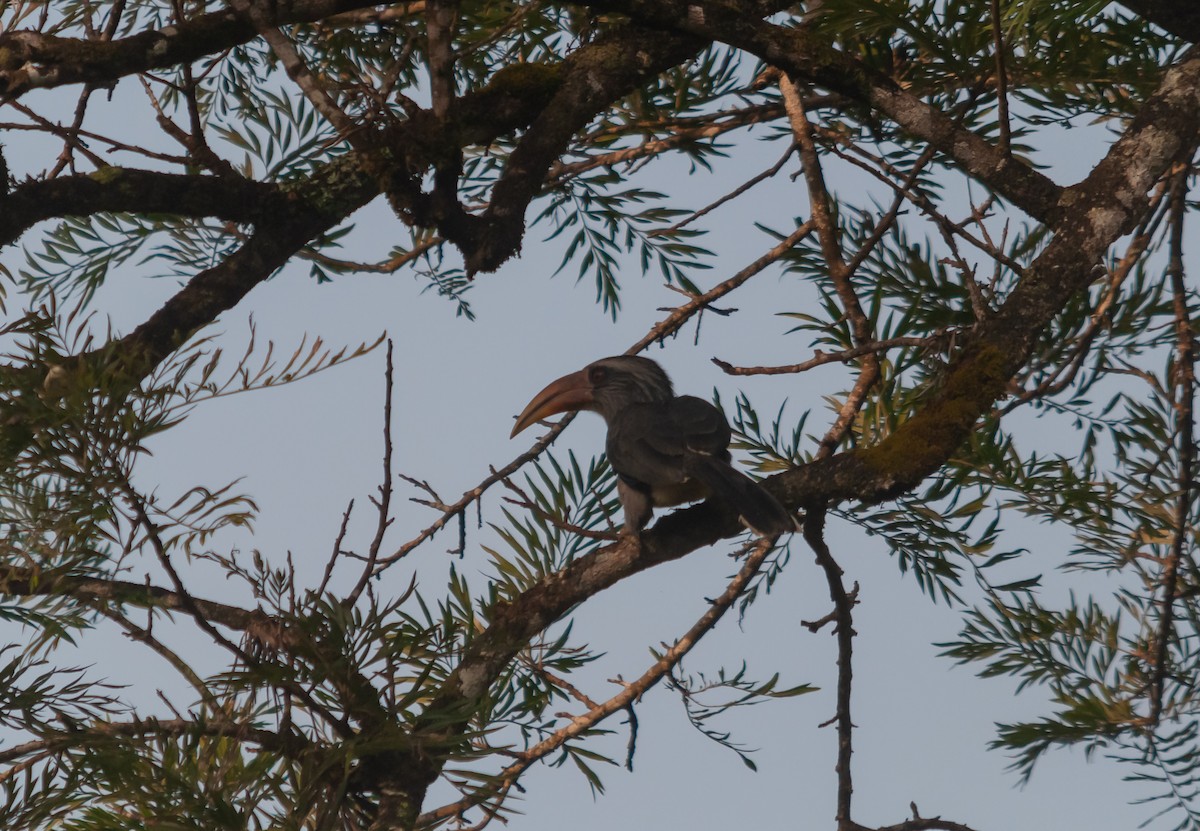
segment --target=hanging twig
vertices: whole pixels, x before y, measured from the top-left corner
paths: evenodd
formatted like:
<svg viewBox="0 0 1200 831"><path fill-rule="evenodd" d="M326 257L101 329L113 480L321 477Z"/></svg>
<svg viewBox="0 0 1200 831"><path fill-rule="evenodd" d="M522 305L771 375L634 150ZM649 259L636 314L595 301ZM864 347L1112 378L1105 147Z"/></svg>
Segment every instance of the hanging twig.
<svg viewBox="0 0 1200 831"><path fill-rule="evenodd" d="M851 817L853 782L851 766L854 727L851 716L852 669L853 638L856 634L853 628L853 608L857 601L858 586L848 593L845 589L842 570L833 557L824 539L826 507L821 505L809 508L805 515L803 535L815 554L817 562L825 573L834 607L835 633L837 640L837 674L835 723L838 737L838 749L835 770L838 782L836 819L838 831L852 831L857 828Z"/></svg>
<svg viewBox="0 0 1200 831"><path fill-rule="evenodd" d="M1191 509L1196 487L1193 471L1196 448L1193 419L1194 410L1196 349L1184 270L1183 252L1184 224L1189 170L1185 167L1175 176L1170 197L1170 225L1168 273L1172 289L1176 340L1176 355L1173 383L1178 458L1176 480L1177 493L1171 545L1160 577L1159 624L1155 640L1155 654L1151 680L1149 724L1156 727L1163 712L1165 680L1169 671L1169 648L1174 636L1174 607L1177 596L1179 568L1187 547L1193 523Z"/></svg>

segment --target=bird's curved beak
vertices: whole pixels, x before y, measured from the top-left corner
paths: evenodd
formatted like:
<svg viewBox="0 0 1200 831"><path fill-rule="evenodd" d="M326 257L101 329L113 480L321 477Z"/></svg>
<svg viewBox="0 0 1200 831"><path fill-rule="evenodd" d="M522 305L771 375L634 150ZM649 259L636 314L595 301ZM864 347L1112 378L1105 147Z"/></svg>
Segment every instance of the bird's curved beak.
<svg viewBox="0 0 1200 831"><path fill-rule="evenodd" d="M582 370L557 379L547 386L533 398L519 416L510 435L511 439L531 425L551 415L563 412L587 409L594 401L592 386L588 379L586 371Z"/></svg>

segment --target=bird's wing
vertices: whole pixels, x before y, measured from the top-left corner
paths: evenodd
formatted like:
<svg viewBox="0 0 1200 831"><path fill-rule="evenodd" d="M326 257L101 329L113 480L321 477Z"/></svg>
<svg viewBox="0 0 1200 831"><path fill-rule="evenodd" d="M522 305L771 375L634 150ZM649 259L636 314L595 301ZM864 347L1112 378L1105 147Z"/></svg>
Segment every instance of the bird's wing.
<svg viewBox="0 0 1200 831"><path fill-rule="evenodd" d="M681 396L672 400L667 406L669 420L672 424L677 438L681 437L688 449L698 453L725 458L729 457L727 449L731 439L731 430L723 413L709 402L693 396Z"/></svg>
<svg viewBox="0 0 1200 831"><path fill-rule="evenodd" d="M672 422L667 406L662 404L635 404L626 407L610 422L606 445L609 458L614 470L624 478L648 486L682 482L686 477L683 468L683 456L687 449L684 439Z"/></svg>
<svg viewBox="0 0 1200 831"><path fill-rule="evenodd" d="M652 485L684 482L691 476L686 468L686 458L693 453L728 460L729 427L720 411L702 399L684 395L665 404L644 404L630 405L610 424L607 443L608 454L614 469L625 478Z"/></svg>

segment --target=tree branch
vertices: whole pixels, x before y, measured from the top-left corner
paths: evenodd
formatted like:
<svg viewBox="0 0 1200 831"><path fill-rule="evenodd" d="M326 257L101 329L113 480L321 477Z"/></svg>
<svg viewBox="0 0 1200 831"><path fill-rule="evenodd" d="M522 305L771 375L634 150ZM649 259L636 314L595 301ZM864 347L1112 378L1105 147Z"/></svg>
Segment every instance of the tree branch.
<svg viewBox="0 0 1200 831"><path fill-rule="evenodd" d="M834 608L833 617L837 642L836 728L838 737L838 749L835 770L838 782L836 820L839 831L851 831L854 826L851 814L853 783L851 764L854 728L851 712L853 638L856 634L853 628L853 608L857 601L857 584L851 592L846 591L843 581L843 571L834 559L824 538L826 511L825 506L816 506L809 509L805 517L803 533L805 539L814 552L818 564L825 574Z"/></svg>
<svg viewBox="0 0 1200 831"><path fill-rule="evenodd" d="M874 340L873 327L862 307L853 283L854 271L847 263L842 248L839 228L830 208L831 201L813 136L813 129L807 118L798 88L785 72L780 79L780 87L795 141L801 157L811 210L828 275L849 324L854 346L861 346ZM847 433L865 401L870 389L880 377L880 365L877 352L873 350L863 352L858 376L851 391L839 408L836 419L819 442L816 457L823 458L832 455Z"/></svg>
<svg viewBox="0 0 1200 831"><path fill-rule="evenodd" d="M258 28L247 14L228 9L198 16L155 31L147 31L116 40L88 40L58 37L33 31L19 31L0 34L0 90L9 98L16 98L33 89L83 83L103 88L124 77L166 67L189 63L248 42L258 36ZM270 4L272 12L265 18L272 26L315 21L339 13L376 5L362 0L279 0Z"/></svg>
<svg viewBox="0 0 1200 831"><path fill-rule="evenodd" d="M286 191L278 185L238 178L164 173L128 168L106 167L96 173L25 182L0 198L0 246L10 245L35 223L59 217L88 215L100 212L141 212L193 217L214 217L231 222L250 224L262 221L288 208Z"/></svg>
<svg viewBox="0 0 1200 831"><path fill-rule="evenodd" d="M738 376L796 374L802 373L819 366L831 363L844 363L868 353L877 353L900 347L916 347L928 349L948 340L954 333L949 331L941 331L926 337L906 336L875 341L841 351L828 353L817 349L812 359L791 365L740 367L716 358L711 359L713 363L722 369L726 374Z"/></svg>
<svg viewBox="0 0 1200 831"><path fill-rule="evenodd" d="M215 721L195 721L180 719L163 720L148 718L129 722L92 724L46 738L10 747L0 751L0 764L11 763L33 754L56 752L82 745L99 737L126 738L145 736L166 736L179 737L193 735L230 738L255 744L264 749L281 753L290 758L299 758L310 746L299 734L283 735L242 723Z"/></svg>
<svg viewBox="0 0 1200 831"><path fill-rule="evenodd" d="M253 634L271 626L273 618L263 612L192 597L193 607L189 607L178 593L161 587L132 582L96 577L83 577L44 571L33 567L7 566L0 569L0 594L18 597L69 597L88 606L126 605L191 614L197 612L210 621L231 629Z"/></svg>

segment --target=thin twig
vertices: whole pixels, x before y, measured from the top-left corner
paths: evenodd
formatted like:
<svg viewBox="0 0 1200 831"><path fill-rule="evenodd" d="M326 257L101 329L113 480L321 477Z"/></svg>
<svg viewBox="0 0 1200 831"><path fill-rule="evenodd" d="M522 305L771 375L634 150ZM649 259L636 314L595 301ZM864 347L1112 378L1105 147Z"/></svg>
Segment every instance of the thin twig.
<svg viewBox="0 0 1200 831"><path fill-rule="evenodd" d="M146 158L178 165L185 165L189 161L185 156L156 152L143 147L127 144L87 130L79 129L78 136L103 144L113 151L127 152ZM44 132L57 136L62 128L42 119L38 123L30 124L15 122L0 122L0 131ZM21 109L22 105L16 101L7 103L15 109ZM32 117L39 118L29 110L24 112ZM103 166L110 166L106 161Z"/></svg>
<svg viewBox="0 0 1200 831"><path fill-rule="evenodd" d="M1165 680L1168 673L1168 654L1174 631L1174 606L1178 590L1178 574L1192 526L1191 506L1196 486L1192 474L1196 450L1193 420L1196 350L1183 261L1184 222L1187 206L1187 169L1182 169L1175 177L1170 198L1170 226L1168 274L1172 287L1176 338L1176 355L1173 384L1178 456L1176 479L1177 491L1173 535L1170 551L1162 570L1159 625L1155 640L1155 657L1151 680L1149 724L1156 727L1163 711Z"/></svg>
<svg viewBox="0 0 1200 831"><path fill-rule="evenodd" d="M839 831L849 831L854 828L851 812L853 781L851 766L853 731L854 727L851 716L852 668L853 638L856 634L853 628L853 608L857 601L858 585L847 593L843 581L843 572L833 557L824 539L826 506L811 506L805 515L803 535L815 554L817 562L825 573L834 607L836 622L835 630L838 652L837 663L836 712L835 719L838 738L838 749L835 770L837 778L837 807L836 820Z"/></svg>
<svg viewBox="0 0 1200 831"><path fill-rule="evenodd" d="M202 612L197 603L187 590L180 575L175 567L155 524L150 518L143 499L129 481L125 480L120 485L159 562L171 581L183 605L201 630L205 632L214 642L231 652L248 667L260 667L262 663L240 646L222 635ZM297 682L281 678L277 683L301 698L314 714L319 715L345 738L353 734L349 723L316 700L311 693Z"/></svg>
<svg viewBox="0 0 1200 831"><path fill-rule="evenodd" d="M553 673L541 666L531 664L531 669L555 686L559 687L582 704L590 709L597 709L600 705L564 678Z"/></svg>
<svg viewBox="0 0 1200 831"><path fill-rule="evenodd" d="M577 162L552 164L547 176L546 190L559 188L568 181L594 169L654 158L680 146L720 136L737 129L776 119L781 113L777 105L735 110L725 118L715 121L712 116L699 117L694 126L667 128L674 131L662 138L649 138L634 146L592 156ZM656 129L663 129L661 125L656 125ZM623 128L622 132L627 132L629 128Z"/></svg>
<svg viewBox="0 0 1200 831"><path fill-rule="evenodd" d="M936 155L935 148L929 147L917 159L903 181L902 188L894 193L892 204L880 220L876 223L869 236L855 253L847 265L847 269L851 274L855 273L870 254L879 244L898 218L902 207L907 198L906 192L911 190L921 173Z"/></svg>
<svg viewBox="0 0 1200 831"><path fill-rule="evenodd" d="M814 352L814 357L806 361L792 365L739 367L717 358L710 359L727 374L739 376L793 374L801 373L829 363L844 363L869 353L877 353L900 347L913 347L928 348L938 345L954 335L955 330L939 329L929 336L921 337L909 336L880 340L836 352L828 353L818 350Z"/></svg>
<svg viewBox="0 0 1200 831"><path fill-rule="evenodd" d="M100 605L98 612L113 621L124 630L129 638L145 644L162 657L191 685L201 699L211 703L213 699L208 687L194 670L174 651L167 647L153 635L149 628L137 625L122 613L110 607Z"/></svg>
<svg viewBox="0 0 1200 831"><path fill-rule="evenodd" d="M64 144L56 163L45 178L51 179L57 177L69 164L72 172L76 172L74 162L74 151L76 147L82 147L78 133L82 127L86 114L87 108L93 89L90 85L84 85L77 103L73 118L72 125L64 131L63 136Z"/></svg>
<svg viewBox="0 0 1200 831"><path fill-rule="evenodd" d="M411 249L381 262L373 263L353 261L331 257L316 249L304 249L299 254L300 258L319 263L340 270L368 273L391 274L417 259L431 249L443 243L444 239L436 234L415 243Z"/></svg>
<svg viewBox="0 0 1200 831"><path fill-rule="evenodd" d="M858 146L846 143L845 137L827 131L822 137L828 142L829 150L845 161L865 171L890 188L902 193L916 207L932 221L945 227L949 232L966 241L989 257L1002 263L1018 276L1023 273L1022 267L1002 252L965 230L962 223L955 223L936 209L930 198L918 189L902 187L894 180L900 178L893 165L881 158L871 155ZM849 151L840 149L839 144L845 145Z"/></svg>
<svg viewBox="0 0 1200 831"><path fill-rule="evenodd" d="M830 279L849 323L854 345L869 344L874 338L873 327L861 304L853 284L854 271L847 262L842 248L839 229L830 209L831 198L823 174L813 135L813 129L808 120L797 87L785 73L780 76L780 87L788 116L803 164L803 171L808 190L812 220L816 224L819 241ZM815 458L824 458L832 455L850 430L869 393L881 374L878 356L873 350L863 353L859 374L852 389L841 406L833 423L820 441Z"/></svg>
<svg viewBox="0 0 1200 831"><path fill-rule="evenodd" d="M346 608L354 605L373 576L386 534L393 521L390 515L390 508L393 491L393 453L392 426L394 387L393 341L389 338L387 343L385 377L385 397L383 417L383 440L384 444L382 481L379 487L379 500L372 500L377 512L377 522L375 534L368 549L367 557L357 584L342 602Z"/></svg>
<svg viewBox="0 0 1200 831"><path fill-rule="evenodd" d="M178 160L185 164L190 158L217 174L238 177L242 176L231 164L217 155L208 145L203 136L203 128L199 110L195 97L195 84L190 67L184 67L185 89L179 90L188 102L189 117L192 125L192 132L188 132L175 123L163 109L160 102L155 94L147 76L138 76L149 103L156 115L156 122L167 135L187 150L189 156ZM173 91L179 89L172 84Z"/></svg>
<svg viewBox="0 0 1200 831"><path fill-rule="evenodd" d="M15 109L36 123L39 127L47 132L60 138L86 157L89 161L99 169L103 169L110 166L108 162L78 140L79 136L84 134L80 128L74 128L74 138L72 138L72 128L68 128L50 121L17 100L5 100L5 104Z"/></svg>
<svg viewBox="0 0 1200 831"><path fill-rule="evenodd" d="M175 567L157 526L150 518L145 504L141 496L127 480L120 483L128 502L134 513L137 524L141 526L152 549L171 582L184 607L199 627L217 644L228 650L248 665L255 665L255 661L245 650L219 632L203 613L188 591L178 571Z"/></svg>
<svg viewBox="0 0 1200 831"><path fill-rule="evenodd" d="M461 515L470 505L474 503L493 485L511 475L544 452L573 419L575 414L569 414L553 426L525 452L503 467L495 469L475 487L463 493L459 500L446 506L440 516L431 524L388 556L378 558L376 572L377 574L404 557L414 549L428 540L450 522Z"/></svg>
<svg viewBox="0 0 1200 831"><path fill-rule="evenodd" d="M652 237L663 236L668 236L677 232L691 223L744 194L762 182L777 175L795 152L796 146L793 142L774 165L751 178L706 206L692 213L668 228L650 232L648 236Z"/></svg>
<svg viewBox="0 0 1200 831"><path fill-rule="evenodd" d="M691 301L674 309L668 316L654 325L647 334L633 345L625 354L636 354L651 344L661 342L677 333L691 317L708 307L715 301L728 294L781 258L813 232L815 225L810 221L801 225L763 255L731 277L707 291L694 297Z"/></svg>
<svg viewBox="0 0 1200 831"><path fill-rule="evenodd" d="M944 224L938 223L937 228L950 252L950 257L938 261L942 264L951 265L959 271L963 284L967 291L973 314L976 321L982 321L990 314L990 307L975 274L975 269L968 263L959 250L955 236L950 232Z"/></svg>
<svg viewBox="0 0 1200 831"><path fill-rule="evenodd" d="M343 545L348 529L348 525L354 506L354 501L352 498L343 514L338 533L335 538L331 553L325 567L322 579L315 593L317 597L323 596L334 573L336 563L343 551Z"/></svg>

